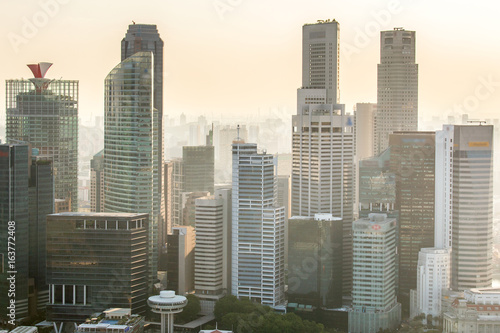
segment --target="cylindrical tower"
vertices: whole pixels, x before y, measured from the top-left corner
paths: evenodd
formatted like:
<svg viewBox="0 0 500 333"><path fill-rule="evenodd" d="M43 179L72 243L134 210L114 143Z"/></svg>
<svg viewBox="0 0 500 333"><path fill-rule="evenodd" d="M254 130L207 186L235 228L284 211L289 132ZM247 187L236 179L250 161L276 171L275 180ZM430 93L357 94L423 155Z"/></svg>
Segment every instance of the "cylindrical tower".
<svg viewBox="0 0 500 333"><path fill-rule="evenodd" d="M160 291L160 295L154 296L149 297L148 304L151 308L154 313L159 313L161 316L161 333L173 333L174 319L174 314L182 312L182 310L187 304L187 298L183 296L175 295L175 291ZM166 323L169 329L166 331Z"/></svg>

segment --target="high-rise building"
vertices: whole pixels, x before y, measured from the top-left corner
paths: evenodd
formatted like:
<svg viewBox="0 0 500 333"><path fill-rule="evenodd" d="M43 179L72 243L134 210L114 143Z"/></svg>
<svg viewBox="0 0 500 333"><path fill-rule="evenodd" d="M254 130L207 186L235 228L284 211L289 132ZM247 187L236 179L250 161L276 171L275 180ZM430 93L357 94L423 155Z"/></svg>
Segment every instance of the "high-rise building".
<svg viewBox="0 0 500 333"><path fill-rule="evenodd" d="M51 160L44 156L38 156L38 149L32 149L28 144L0 144L0 227L0 260L0 291L4 296L0 298L0 322L19 321L28 316L32 317L45 310L45 306L48 301L48 287L46 281L46 215L53 213L54 201L54 187ZM11 300L15 300L15 309L9 308ZM7 315L14 313L13 318ZM14 289L11 282L15 285Z"/></svg>
<svg viewBox="0 0 500 333"><path fill-rule="evenodd" d="M493 126L467 125L443 125L443 130L436 133L436 208L436 247L443 248L451 248L451 289L460 290L491 287L492 281L492 269L493 261L492 257L493 227L492 213L493 205Z"/></svg>
<svg viewBox="0 0 500 333"><path fill-rule="evenodd" d="M104 194L105 190L104 185L104 150L102 150L94 155L90 162L91 194L90 193L91 211L94 212L104 212Z"/></svg>
<svg viewBox="0 0 500 333"><path fill-rule="evenodd" d="M157 127L158 135L154 138L157 142L155 145L158 152L157 169L159 173L158 191L161 193L162 185L162 175L164 156L164 137L163 114L163 48L164 44L155 25L149 24L134 24L128 26L127 32L121 43L121 62L139 52L153 52L153 71L152 75L153 93L152 91L153 107L158 111L158 122Z"/></svg>
<svg viewBox="0 0 500 333"><path fill-rule="evenodd" d="M232 198L226 194L231 190L217 190L215 195L203 197L196 199L196 237L195 260L195 291L200 300L203 312L208 314L213 313L215 302L221 298L227 293L229 285L227 277L230 266L230 244L228 241L227 232L231 227L230 221L231 217L228 213L228 208L233 203L228 199Z"/></svg>
<svg viewBox="0 0 500 333"><path fill-rule="evenodd" d="M285 282L284 269L284 207L277 207L276 178L276 165L273 154L258 153L256 144L246 143L238 137L233 143L232 148L233 160L232 167L233 171L232 192L232 260L231 293L238 297L245 297L265 305L275 306L283 303Z"/></svg>
<svg viewBox="0 0 500 333"><path fill-rule="evenodd" d="M54 179L52 171L52 162L49 157L36 155L39 151L34 148L31 160L29 180L29 265L30 287L33 283L34 292L33 299L30 294L30 314L37 312L45 312L46 305L49 300L49 294L48 285L46 279L46 256L47 220L46 215L54 213Z"/></svg>
<svg viewBox="0 0 500 333"><path fill-rule="evenodd" d="M418 64L416 64L416 44L415 31L407 31L402 28L395 28L394 30L381 32L380 63L377 67L377 106L373 144L374 154L376 155L385 150L389 144L389 135L396 131L418 131Z"/></svg>
<svg viewBox="0 0 500 333"><path fill-rule="evenodd" d="M195 250L196 241L195 230L193 226L174 226L172 229L172 234L167 235L167 281L167 287L180 295L191 293L194 289Z"/></svg>
<svg viewBox="0 0 500 333"><path fill-rule="evenodd" d="M0 317L4 323L11 320L18 320L28 317L28 298L29 260L29 192L28 186L29 182L29 146L16 144L1 144L0 149L0 255L1 260L0 281ZM8 317L11 311L9 307L14 299L14 317ZM12 276L16 277L14 282L15 288L11 287Z"/></svg>
<svg viewBox="0 0 500 333"><path fill-rule="evenodd" d="M434 210L435 188L435 132L397 132L390 135L390 171L395 174L396 186L396 209L399 213L398 228L399 281L398 300L402 305L404 313L409 313L410 290L417 287L417 276L418 256L420 249L434 247Z"/></svg>
<svg viewBox="0 0 500 333"><path fill-rule="evenodd" d="M288 258L288 221L291 216L291 196L290 179L290 175L277 175L277 194L278 206L283 206L285 209L285 265L287 264Z"/></svg>
<svg viewBox="0 0 500 333"><path fill-rule="evenodd" d="M214 146L183 146L183 161L184 183L183 190L184 192L207 191L213 194L214 192Z"/></svg>
<svg viewBox="0 0 500 333"><path fill-rule="evenodd" d="M295 216L289 219L288 281L288 302L301 304L303 306L312 306L316 308L325 308L329 309L342 307L342 223L342 219L334 217L330 214L315 214L315 217L305 217Z"/></svg>
<svg viewBox="0 0 500 333"><path fill-rule="evenodd" d="M161 217L161 195L160 176L161 172L158 168L161 155L158 145L159 127L159 117L158 110L153 106L154 66L153 52L138 52L122 61L108 75L105 80L105 118L104 167L105 201L104 208L106 212L139 213L149 213L148 235L149 243L148 251L151 286L157 275L158 241L158 224Z"/></svg>
<svg viewBox="0 0 500 333"><path fill-rule="evenodd" d="M340 28L339 23L335 20L318 20L317 24L305 24L303 27L302 50L302 89L319 89L323 90L326 97L320 98L324 101L315 104L338 104L340 100L339 79L339 52L340 54L339 42L340 38L339 33ZM308 97L313 99L318 97Z"/></svg>
<svg viewBox="0 0 500 333"><path fill-rule="evenodd" d="M112 213L61 213L47 215L47 281L49 285L50 299L47 309L47 319L56 322L82 322L92 314L110 307L119 307L131 309L133 314L145 314L148 285L148 214Z"/></svg>
<svg viewBox="0 0 500 333"><path fill-rule="evenodd" d="M356 103L355 115L356 141L355 146L356 156L358 161L364 159L372 157L375 155L373 149L374 125L374 120L377 108L377 103Z"/></svg>
<svg viewBox="0 0 500 333"><path fill-rule="evenodd" d="M387 217L387 215L371 213L369 217L358 220L353 223L353 277L352 308L349 314L349 332L375 333L382 329L394 329L399 326L401 319L401 305L397 303L396 292L396 219Z"/></svg>
<svg viewBox="0 0 500 333"><path fill-rule="evenodd" d="M292 193L291 204L292 216L313 216L318 213L328 213L343 219L344 227L343 234L344 240L344 277L343 286L346 297L350 292L352 271L352 249L351 240L354 204L354 139L353 117L345 114L345 106L339 103L339 26L337 21L326 20L313 24L304 24L303 32L302 86L297 92L297 114L292 117L292 175L291 179Z"/></svg>
<svg viewBox="0 0 500 333"><path fill-rule="evenodd" d="M35 77L28 80L6 80L6 141L14 143L21 141L31 144L32 148L37 148L40 155L50 157L53 162L53 168L55 192L55 198L67 201L72 211L78 211L78 99L79 93L77 80L53 80L44 77L52 63L40 63L27 66L32 70Z"/></svg>
<svg viewBox="0 0 500 333"><path fill-rule="evenodd" d="M365 159L359 161L359 181L358 185L359 191L359 218L366 218L371 213L384 213L391 217L399 218L396 210L395 212L396 194L396 185L395 174L390 169L390 162L391 152L389 148L377 156Z"/></svg>
<svg viewBox="0 0 500 333"><path fill-rule="evenodd" d="M248 131L245 125L244 125L239 128L239 133L237 128L227 125L223 127L217 126L214 138L214 146L216 147L215 156L216 182L218 183L231 182L231 164L232 158L231 151L231 147L233 139L238 136L246 141L248 137Z"/></svg>
<svg viewBox="0 0 500 333"><path fill-rule="evenodd" d="M439 248L422 248L418 255L417 278L417 287L415 291L413 289L411 296L412 300L410 308L410 319L422 313L436 317L441 316L441 309L442 291L449 289L450 281L450 249Z"/></svg>

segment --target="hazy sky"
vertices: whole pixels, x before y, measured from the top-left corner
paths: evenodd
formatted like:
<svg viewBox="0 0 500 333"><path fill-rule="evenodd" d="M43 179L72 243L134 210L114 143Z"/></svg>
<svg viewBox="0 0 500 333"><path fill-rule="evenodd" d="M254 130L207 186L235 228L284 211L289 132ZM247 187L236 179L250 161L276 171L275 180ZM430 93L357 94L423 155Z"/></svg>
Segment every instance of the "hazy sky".
<svg viewBox="0 0 500 333"><path fill-rule="evenodd" d="M271 108L279 107L289 114L295 113L296 90L301 84L301 28L304 23L312 23L319 19L336 19L340 24L341 62L340 67L341 100L349 111L356 102L376 102L376 68L379 61L379 31L400 27L416 31L419 72L419 114L425 118L452 112L468 112L471 118L496 117L500 103L500 25L498 17L500 6L496 1L406 0L383 1L373 0L354 1L336 0L178 0L141 1L89 0L0 0L2 19L0 35L0 62L2 66L0 81L0 119L4 124L5 102L5 80L33 76L25 64L45 61L54 63L46 77L53 78L76 79L80 81L80 114L86 117L103 114L103 86L105 77L120 60L120 43L132 21L157 25L164 44L164 113L177 116L183 111L189 118L201 114L218 117L254 114L259 110L262 117Z"/></svg>

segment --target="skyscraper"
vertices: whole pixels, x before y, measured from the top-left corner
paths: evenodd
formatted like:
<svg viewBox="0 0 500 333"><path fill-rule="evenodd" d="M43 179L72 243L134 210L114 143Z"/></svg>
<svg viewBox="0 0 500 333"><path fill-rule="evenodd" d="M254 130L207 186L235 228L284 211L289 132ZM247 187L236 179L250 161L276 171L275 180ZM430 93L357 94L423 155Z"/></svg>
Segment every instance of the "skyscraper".
<svg viewBox="0 0 500 333"><path fill-rule="evenodd" d="M407 31L402 28L394 28L394 31L381 31L380 63L377 67L377 109L375 119L374 155L377 155L388 147L390 134L396 131L418 131L418 65L415 61L416 47L415 31Z"/></svg>
<svg viewBox="0 0 500 333"><path fill-rule="evenodd" d="M233 195L232 214L232 294L238 297L245 297L265 305L274 306L281 304L284 300L285 277L284 272L284 207L277 207L276 178L276 165L273 156L265 153L258 153L256 144L246 143L238 137L233 143L233 165L232 163L233 173L232 191Z"/></svg>
<svg viewBox="0 0 500 333"><path fill-rule="evenodd" d="M90 195L91 209L92 212L104 212L104 150L102 150L95 155L90 162L91 174L90 176L91 180L91 191Z"/></svg>
<svg viewBox="0 0 500 333"><path fill-rule="evenodd" d="M161 198L160 173L158 161L161 157L158 145L159 127L159 115L157 109L153 105L153 52L139 52L127 58L115 67L108 75L105 80L105 139L104 145L105 203L104 207L106 212L139 213L148 213L150 217L148 228L149 247L148 252L151 283L156 278L157 272L158 243L157 242L158 222L160 218Z"/></svg>
<svg viewBox="0 0 500 333"><path fill-rule="evenodd" d="M214 192L214 146L183 146L183 158L184 186L183 191L187 192L200 191L207 191L213 194Z"/></svg>
<svg viewBox="0 0 500 333"><path fill-rule="evenodd" d="M121 59L122 63L126 59L132 56L138 52L149 51L153 53L153 107L158 111L158 133L156 146L159 153L157 170L159 170L159 177L158 190L161 194L162 182L162 175L164 156L164 145L163 108L163 48L164 44L155 25L149 24L134 24L128 26L128 30L121 42Z"/></svg>
<svg viewBox="0 0 500 333"><path fill-rule="evenodd" d="M410 290L417 287L417 276L418 256L420 249L434 247L434 208L435 186L435 132L397 132L389 136L390 152L390 171L395 174L396 188L396 210L399 211L398 232L399 278L398 298L406 314L409 310Z"/></svg>
<svg viewBox="0 0 500 333"><path fill-rule="evenodd" d="M29 201L28 197L29 171L29 145L9 144L2 144L0 148L0 242L0 254L2 269L0 273L0 317L2 321L19 320L28 316L28 289L29 267ZM11 301L15 299L14 318L9 317ZM14 289L10 285L10 279L14 275ZM16 293L12 295L8 290L12 290Z"/></svg>
<svg viewBox="0 0 500 333"><path fill-rule="evenodd" d="M303 31L302 86L297 92L297 114L292 117L292 196L291 203L293 216L312 216L317 213L329 213L342 218L344 225L344 243L343 247L345 260L343 287L346 295L350 292L351 268L351 241L354 195L353 163L355 142L352 117L345 114L345 105L338 104L339 98L339 46L339 26L337 21L326 20L313 24L304 24Z"/></svg>
<svg viewBox="0 0 500 333"><path fill-rule="evenodd" d="M349 313L349 332L359 332L374 333L382 329L394 329L399 326L401 319L401 307L396 298L396 219L387 217L387 215L371 213L369 217L358 220L353 223L353 278L352 309Z"/></svg>
<svg viewBox="0 0 500 333"><path fill-rule="evenodd" d="M6 136L7 142L26 142L31 144L32 148L39 148L39 154L50 157L53 162L53 168L55 191L55 198L68 201L72 211L78 211L78 181L77 177L78 167L78 81L70 80L52 80L44 77L52 63L40 63L27 66L32 70L35 77L28 80L6 80Z"/></svg>
<svg viewBox="0 0 500 333"><path fill-rule="evenodd" d="M443 125L443 130L436 133L436 205L436 247L443 248L451 248L451 289L458 290L491 287L492 281L492 269L493 261L492 256L493 228L492 212L493 186L492 178L493 174L493 126L464 125Z"/></svg>
<svg viewBox="0 0 500 333"><path fill-rule="evenodd" d="M44 157L36 156L39 150L33 149L33 157L29 145L21 144L1 144L0 149L0 253L1 263L0 278L0 291L4 296L0 298L0 321L13 319L6 316L10 311L9 306L11 300L15 299L14 317L18 321L29 316L35 316L37 311L44 311L49 295L46 280L46 215L53 212L54 198L52 167L51 161ZM15 276L15 288L11 288L8 278ZM15 291L15 295L9 291Z"/></svg>
<svg viewBox="0 0 500 333"><path fill-rule="evenodd" d="M315 214L314 217L305 217L295 216L289 219L288 281L288 302L329 309L342 307L342 225L342 219L334 217L330 214Z"/></svg>
<svg viewBox="0 0 500 333"><path fill-rule="evenodd" d="M47 318L55 322L81 322L97 311L111 307L119 307L131 309L134 314L145 314L146 308L148 273L147 261L148 255L148 214L111 213L62 213L47 215L47 280L50 292L50 300L47 306Z"/></svg>

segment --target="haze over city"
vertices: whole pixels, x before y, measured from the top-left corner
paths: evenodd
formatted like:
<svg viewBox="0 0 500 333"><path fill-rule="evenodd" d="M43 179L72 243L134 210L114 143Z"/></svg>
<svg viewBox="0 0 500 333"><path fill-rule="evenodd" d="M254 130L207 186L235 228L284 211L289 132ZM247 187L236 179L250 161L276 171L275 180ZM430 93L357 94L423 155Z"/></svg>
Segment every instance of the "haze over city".
<svg viewBox="0 0 500 333"><path fill-rule="evenodd" d="M103 79L120 60L119 45L125 27L132 23L156 24L165 43L164 60L164 107L166 116L177 116L184 112L189 119L204 114L210 117L242 117L259 114L264 117L278 107L280 117L294 114L296 107L296 89L300 87L301 37L301 27L305 22L314 23L319 19L336 19L340 25L340 97L349 112L356 102L376 102L376 68L379 61L379 31L400 27L417 32L417 62L419 66L419 118L424 119L464 110L471 119L492 118L500 101L500 72L497 62L500 55L500 46L495 41L500 32L497 22L498 4L491 1L418 1L406 0L341 2L321 0L301 1L192 0L188 1L127 1L27 0L29 1L2 1L1 49L2 77L0 91L4 91L4 80L32 76L25 64L46 61L54 63L48 75L52 78L75 79L80 81L80 117L84 119L103 115ZM484 85L480 79L495 82L482 93L478 102L465 100L469 96L475 96L477 86ZM5 97L1 95L0 105L5 105ZM34 32L29 27L30 23L34 25Z"/></svg>

